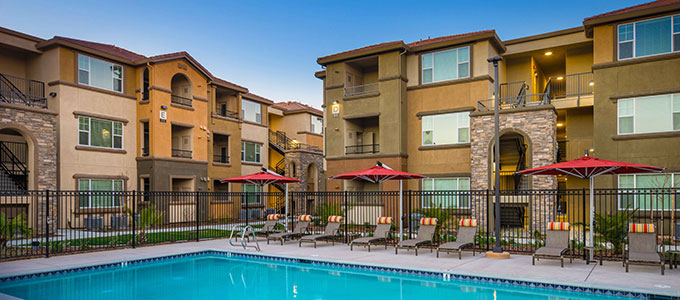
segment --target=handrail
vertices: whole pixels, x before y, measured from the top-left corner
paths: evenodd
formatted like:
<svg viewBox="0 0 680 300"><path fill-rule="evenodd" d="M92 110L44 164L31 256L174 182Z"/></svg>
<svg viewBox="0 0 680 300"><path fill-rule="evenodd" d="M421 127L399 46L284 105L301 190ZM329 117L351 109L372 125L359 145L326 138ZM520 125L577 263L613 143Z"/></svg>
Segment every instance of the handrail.
<svg viewBox="0 0 680 300"><path fill-rule="evenodd" d="M239 227L238 232L241 233L241 245L244 249L244 250L248 248L254 248L258 251L262 251L261 250L258 242L253 227L249 225L241 229ZM237 232L237 230L235 230L237 226L232 227L232 228L228 242L231 246L236 247L238 246L233 243L238 240L234 237L234 233ZM246 234L249 230L252 235L256 245L252 246L248 245L249 240L249 238L247 243L246 241Z"/></svg>
<svg viewBox="0 0 680 300"><path fill-rule="evenodd" d="M303 150L317 152L322 152L322 150L315 146L298 142L288 137L285 132L280 131L276 131L269 129L269 142L282 151L291 150L291 149L298 150Z"/></svg>
<svg viewBox="0 0 680 300"><path fill-rule="evenodd" d="M371 83L346 87L344 89L345 92L345 96L351 96L364 94L373 92L378 91L378 84L376 81L375 83Z"/></svg>
<svg viewBox="0 0 680 300"><path fill-rule="evenodd" d="M43 108L47 108L47 100L44 95L44 83L39 81L32 80L25 78L0 73L0 101L11 103L20 103L27 106L35 106ZM23 89L17 86L20 85Z"/></svg>
<svg viewBox="0 0 680 300"><path fill-rule="evenodd" d="M28 172L26 165L6 146L4 142L0 141L0 155L3 157L0 160L0 167L9 175L14 176L18 175L23 176L27 176ZM25 183L12 178L15 183L22 189L26 189ZM5 163L4 157L8 157L12 167L11 170Z"/></svg>
<svg viewBox="0 0 680 300"><path fill-rule="evenodd" d="M171 103L173 103L184 106L191 107L192 107L193 101L192 99L177 95L172 94L171 97Z"/></svg>

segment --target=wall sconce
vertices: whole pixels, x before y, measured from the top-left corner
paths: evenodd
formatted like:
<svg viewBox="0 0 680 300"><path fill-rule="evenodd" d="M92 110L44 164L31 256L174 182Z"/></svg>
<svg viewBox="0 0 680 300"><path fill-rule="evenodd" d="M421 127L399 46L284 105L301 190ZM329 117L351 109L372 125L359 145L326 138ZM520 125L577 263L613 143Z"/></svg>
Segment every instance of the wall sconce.
<svg viewBox="0 0 680 300"><path fill-rule="evenodd" d="M167 110L167 106L163 105L162 104L161 109L165 110L166 108Z"/></svg>
<svg viewBox="0 0 680 300"><path fill-rule="evenodd" d="M591 80L590 79L589 86L594 86L594 82L595 81Z"/></svg>
<svg viewBox="0 0 680 300"><path fill-rule="evenodd" d="M57 95L57 93L55 92L50 92L49 95L51 97L56 97Z"/></svg>

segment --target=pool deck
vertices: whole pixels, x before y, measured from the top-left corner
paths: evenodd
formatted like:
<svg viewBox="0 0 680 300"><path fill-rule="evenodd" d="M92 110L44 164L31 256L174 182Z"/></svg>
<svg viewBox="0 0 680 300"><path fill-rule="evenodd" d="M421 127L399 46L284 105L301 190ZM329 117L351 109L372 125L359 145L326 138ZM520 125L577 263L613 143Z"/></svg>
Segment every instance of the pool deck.
<svg viewBox="0 0 680 300"><path fill-rule="evenodd" d="M631 265L630 273L626 273L620 262L604 262L603 267L596 263L587 264L581 259L576 260L571 264L566 260L564 268L560 268L560 263L556 260L540 260L535 266L531 266L531 255L512 255L510 259L500 260L485 258L483 253L472 256L472 252L463 252L463 260L458 260L457 254L441 254L439 259L427 249L422 249L416 258L413 251L400 250L399 255L395 255L393 247L384 248L380 246L373 247L370 253L361 247L355 247L354 251L349 251L348 245L320 243L315 250L311 244L305 244L300 248L296 242L287 242L283 247L278 243L267 244L260 240L261 252L229 246L226 239L191 242L87 253L0 263L0 277L17 275L124 261L207 250L215 250L247 253L369 265L375 265L413 269L442 271L459 274L569 285L587 287L593 287L669 296L680 297L680 270L666 268L666 274L661 277L659 267Z"/></svg>

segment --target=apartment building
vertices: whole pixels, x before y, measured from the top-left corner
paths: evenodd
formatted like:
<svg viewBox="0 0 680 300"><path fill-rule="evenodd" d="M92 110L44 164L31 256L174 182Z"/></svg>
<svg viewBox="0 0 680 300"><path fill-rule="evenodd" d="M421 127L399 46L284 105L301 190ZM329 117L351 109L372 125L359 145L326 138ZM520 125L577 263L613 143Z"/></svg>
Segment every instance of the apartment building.
<svg viewBox="0 0 680 300"><path fill-rule="evenodd" d="M680 64L680 4L676 1L657 1L583 19L583 26L542 34L503 41L491 30L421 40L409 43L398 41L382 43L318 58L317 62L325 68L314 75L323 80L327 161L329 175L370 167L378 160L395 169L427 175L428 179L407 182L408 189L439 190L489 189L493 186L494 171L493 150L493 114L495 99L499 97L500 121L500 186L506 190L583 188L588 184L582 180L558 176L517 176L516 171L576 158L588 154L601 158L662 166L667 168L668 174L605 176L596 180L596 187L661 187L680 186L680 175L675 174L680 166L678 126L680 118L678 96ZM396 190L396 183L371 184L356 182L329 181L328 190ZM416 205L445 205L450 208L467 208L465 201L447 201L447 203L421 203ZM493 78L493 67L486 59L500 55L499 78ZM566 214L568 203L555 203L557 214ZM499 80L499 95L494 95L494 80Z"/></svg>

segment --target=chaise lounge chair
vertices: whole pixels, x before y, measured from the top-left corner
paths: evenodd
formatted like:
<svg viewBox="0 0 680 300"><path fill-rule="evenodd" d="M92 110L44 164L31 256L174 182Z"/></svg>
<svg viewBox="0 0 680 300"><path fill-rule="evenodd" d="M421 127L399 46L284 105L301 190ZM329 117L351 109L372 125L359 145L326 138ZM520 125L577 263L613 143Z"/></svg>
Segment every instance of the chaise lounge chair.
<svg viewBox="0 0 680 300"><path fill-rule="evenodd" d="M319 234L307 235L301 237L299 241L299 248L303 242L309 243L313 243L315 249L318 241L326 241L330 240L334 246L335 238L339 236L340 225L342 224L342 216L329 216L328 220L328 224L326 226L323 234Z"/></svg>
<svg viewBox="0 0 680 300"><path fill-rule="evenodd" d="M438 220L435 218L422 218L420 222L420 226L418 234L416 238L402 241L398 243L395 247L395 255L398 254L398 249L402 248L409 249L415 249L415 255L418 256L418 248L424 245L432 245L432 241L434 237Z"/></svg>
<svg viewBox="0 0 680 300"><path fill-rule="evenodd" d="M354 244L368 247L368 253L371 249L371 245L380 242L385 242L385 248L387 248L386 242L391 231L392 221L392 217L379 217L378 222L372 237L365 237L354 239L350 244L350 249L352 252Z"/></svg>
<svg viewBox="0 0 680 300"><path fill-rule="evenodd" d="M278 226L279 215L277 214L269 214L261 231L257 232L263 234L266 236L276 233L280 233L281 231L276 229L277 224Z"/></svg>
<svg viewBox="0 0 680 300"><path fill-rule="evenodd" d="M472 248L473 256L475 255L477 225L477 219L461 219L459 223L459 228L456 237L456 241L444 243L437 248L437 257L439 257L439 253L442 252L450 253L451 252L458 252L459 260L462 259L462 250L465 248Z"/></svg>
<svg viewBox="0 0 680 300"><path fill-rule="evenodd" d="M538 249L535 252L532 256L532 265L535 265L535 261L541 258L546 259L551 259L560 260L562 269L564 266L564 256L566 253L573 254L569 244L570 224L567 222L549 222L546 233L546 239L545 246ZM573 257L570 255L570 263L573 263Z"/></svg>
<svg viewBox="0 0 680 300"><path fill-rule="evenodd" d="M309 232L309 226L311 223L311 215L302 215L298 217L298 221L294 228L292 232L285 232L272 234L267 236L267 243L268 245L270 240L279 240L282 246L287 239L292 239L298 237L300 237Z"/></svg>
<svg viewBox="0 0 680 300"><path fill-rule="evenodd" d="M664 256L658 252L657 235L655 231L655 225L651 224L642 224L634 223L629 225L628 242L628 246L624 257L625 271L629 272L629 265L633 264L640 265L660 265L661 271L661 275L664 275L665 270L664 260Z"/></svg>

